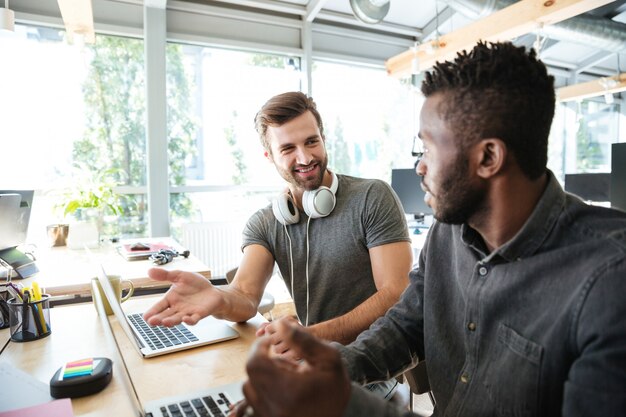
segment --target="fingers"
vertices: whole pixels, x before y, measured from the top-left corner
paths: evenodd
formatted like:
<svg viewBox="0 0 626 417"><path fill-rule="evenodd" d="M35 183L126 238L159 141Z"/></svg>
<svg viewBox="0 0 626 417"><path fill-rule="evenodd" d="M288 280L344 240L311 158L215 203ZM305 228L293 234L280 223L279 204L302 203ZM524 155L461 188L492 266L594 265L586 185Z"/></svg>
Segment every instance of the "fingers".
<svg viewBox="0 0 626 417"><path fill-rule="evenodd" d="M162 298L145 312L143 316L144 320L146 320L149 324L153 325L157 325L161 324L161 319L155 316L169 309L169 303L166 297Z"/></svg>
<svg viewBox="0 0 626 417"><path fill-rule="evenodd" d="M278 322L277 326L280 332L284 333L287 342L291 349L291 354L297 357L305 360L312 365L327 363L328 360L334 359L339 356L337 350L332 347L328 344L315 337L299 326L286 322Z"/></svg>
<svg viewBox="0 0 626 417"><path fill-rule="evenodd" d="M259 327L256 332L256 336L259 337L260 337L266 334L266 327L268 327L271 323L267 322L269 323L262 323Z"/></svg>
<svg viewBox="0 0 626 417"><path fill-rule="evenodd" d="M150 268L148 271L148 276L152 279L158 281L164 281L168 280L169 275L169 271L159 268Z"/></svg>

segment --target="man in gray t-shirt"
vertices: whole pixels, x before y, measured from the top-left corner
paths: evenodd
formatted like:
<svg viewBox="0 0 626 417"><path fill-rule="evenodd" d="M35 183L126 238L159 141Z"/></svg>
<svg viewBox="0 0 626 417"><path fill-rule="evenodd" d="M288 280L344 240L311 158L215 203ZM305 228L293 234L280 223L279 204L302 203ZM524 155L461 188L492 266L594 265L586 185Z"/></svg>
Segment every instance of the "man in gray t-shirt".
<svg viewBox="0 0 626 417"><path fill-rule="evenodd" d="M351 342L394 304L407 285L412 261L411 247L403 211L396 196L387 184L378 180L366 180L332 174L327 168L328 161L321 118L312 99L300 92L280 94L269 100L257 115L255 123L265 149L264 155L288 184L288 190L277 197L271 206L260 210L249 221L244 232L243 258L231 285L217 288L198 275L179 271L149 270L149 276L155 280L170 281L173 285L161 300L145 313L146 320L153 325L161 324L169 326L183 322L192 324L209 315L234 321L246 321L255 315L264 290L276 262L293 296L301 324L308 324L306 330L317 337L342 343ZM274 327L271 322L258 330L258 335L269 334L276 353L291 357Z"/></svg>
<svg viewBox="0 0 626 417"><path fill-rule="evenodd" d="M305 215L301 215L298 222L285 226L277 220L270 206L260 210L251 217L244 231L243 248L256 244L261 245L271 253L294 300L300 320L312 327L327 327L326 334L334 340L353 339L362 329L339 329L342 333L336 332L324 322L349 313L377 292L370 256L370 249L390 243L408 241L406 223L395 194L385 182L338 175L338 183L335 208L327 217L311 220ZM291 280L293 270L293 286ZM307 308L307 292L309 297Z"/></svg>

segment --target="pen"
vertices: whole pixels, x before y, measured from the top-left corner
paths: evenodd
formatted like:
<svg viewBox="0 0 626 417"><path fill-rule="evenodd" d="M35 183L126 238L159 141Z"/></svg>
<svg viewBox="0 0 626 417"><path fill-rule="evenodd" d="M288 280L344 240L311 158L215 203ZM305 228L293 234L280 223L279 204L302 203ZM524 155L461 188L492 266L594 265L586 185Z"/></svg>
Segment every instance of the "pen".
<svg viewBox="0 0 626 417"><path fill-rule="evenodd" d="M34 305L33 306L36 310L38 314L41 333L45 333L48 331L47 324L45 320L43 303L38 305L40 306ZM42 300L42 295L41 290L37 282L33 282L32 285L33 301L38 302Z"/></svg>
<svg viewBox="0 0 626 417"><path fill-rule="evenodd" d="M25 288L23 292L22 324L22 334L25 339L26 337L26 332L28 332L29 326L29 307L28 309L30 298L30 294L29 290Z"/></svg>
<svg viewBox="0 0 626 417"><path fill-rule="evenodd" d="M38 283L36 282L32 282L32 287L33 301L40 301L42 297L41 291Z"/></svg>

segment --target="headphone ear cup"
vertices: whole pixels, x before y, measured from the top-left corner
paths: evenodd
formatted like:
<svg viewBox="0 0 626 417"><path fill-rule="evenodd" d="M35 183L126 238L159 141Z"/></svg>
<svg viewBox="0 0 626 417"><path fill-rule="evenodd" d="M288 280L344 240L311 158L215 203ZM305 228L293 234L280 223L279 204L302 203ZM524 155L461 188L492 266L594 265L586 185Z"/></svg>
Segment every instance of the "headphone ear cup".
<svg viewBox="0 0 626 417"><path fill-rule="evenodd" d="M272 201L272 209L273 213L276 218L281 224L286 225L294 224L299 222L299 212L297 208L296 208L290 195L285 193L275 197Z"/></svg>
<svg viewBox="0 0 626 417"><path fill-rule="evenodd" d="M322 185L320 188L312 191L306 191L304 192L302 201L304 210L309 217L314 218L319 218L328 216L331 213L335 206L336 201L335 196L331 189Z"/></svg>

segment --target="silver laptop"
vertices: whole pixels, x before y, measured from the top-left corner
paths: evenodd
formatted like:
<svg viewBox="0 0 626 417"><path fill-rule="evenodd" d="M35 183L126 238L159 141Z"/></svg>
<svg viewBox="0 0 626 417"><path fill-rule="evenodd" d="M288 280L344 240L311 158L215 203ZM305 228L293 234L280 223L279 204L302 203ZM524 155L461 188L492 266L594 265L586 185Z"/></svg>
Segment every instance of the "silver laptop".
<svg viewBox="0 0 626 417"><path fill-rule="evenodd" d="M156 326L150 326L143 319L143 312L125 313L120 304L101 264L98 270L98 280L117 319L127 336L143 357L147 358L232 339L239 337L239 333L224 321L210 316L201 320L195 326L189 326L183 323L174 327Z"/></svg>
<svg viewBox="0 0 626 417"><path fill-rule="evenodd" d="M104 330L116 343L117 352L122 370L121 374L125 384L130 391L129 399L140 417L162 417L185 416L195 416L210 417L227 416L231 405L244 399L242 391L243 381L218 386L197 391L187 394L162 398L148 402L144 406L139 396L123 355L106 315L101 297L94 283L92 283L95 304L100 316ZM119 319L116 312L116 316L121 323L126 321ZM119 303L115 303L120 311ZM109 290L113 290L109 284ZM116 310L112 303L112 309ZM128 337L132 335L127 332Z"/></svg>

